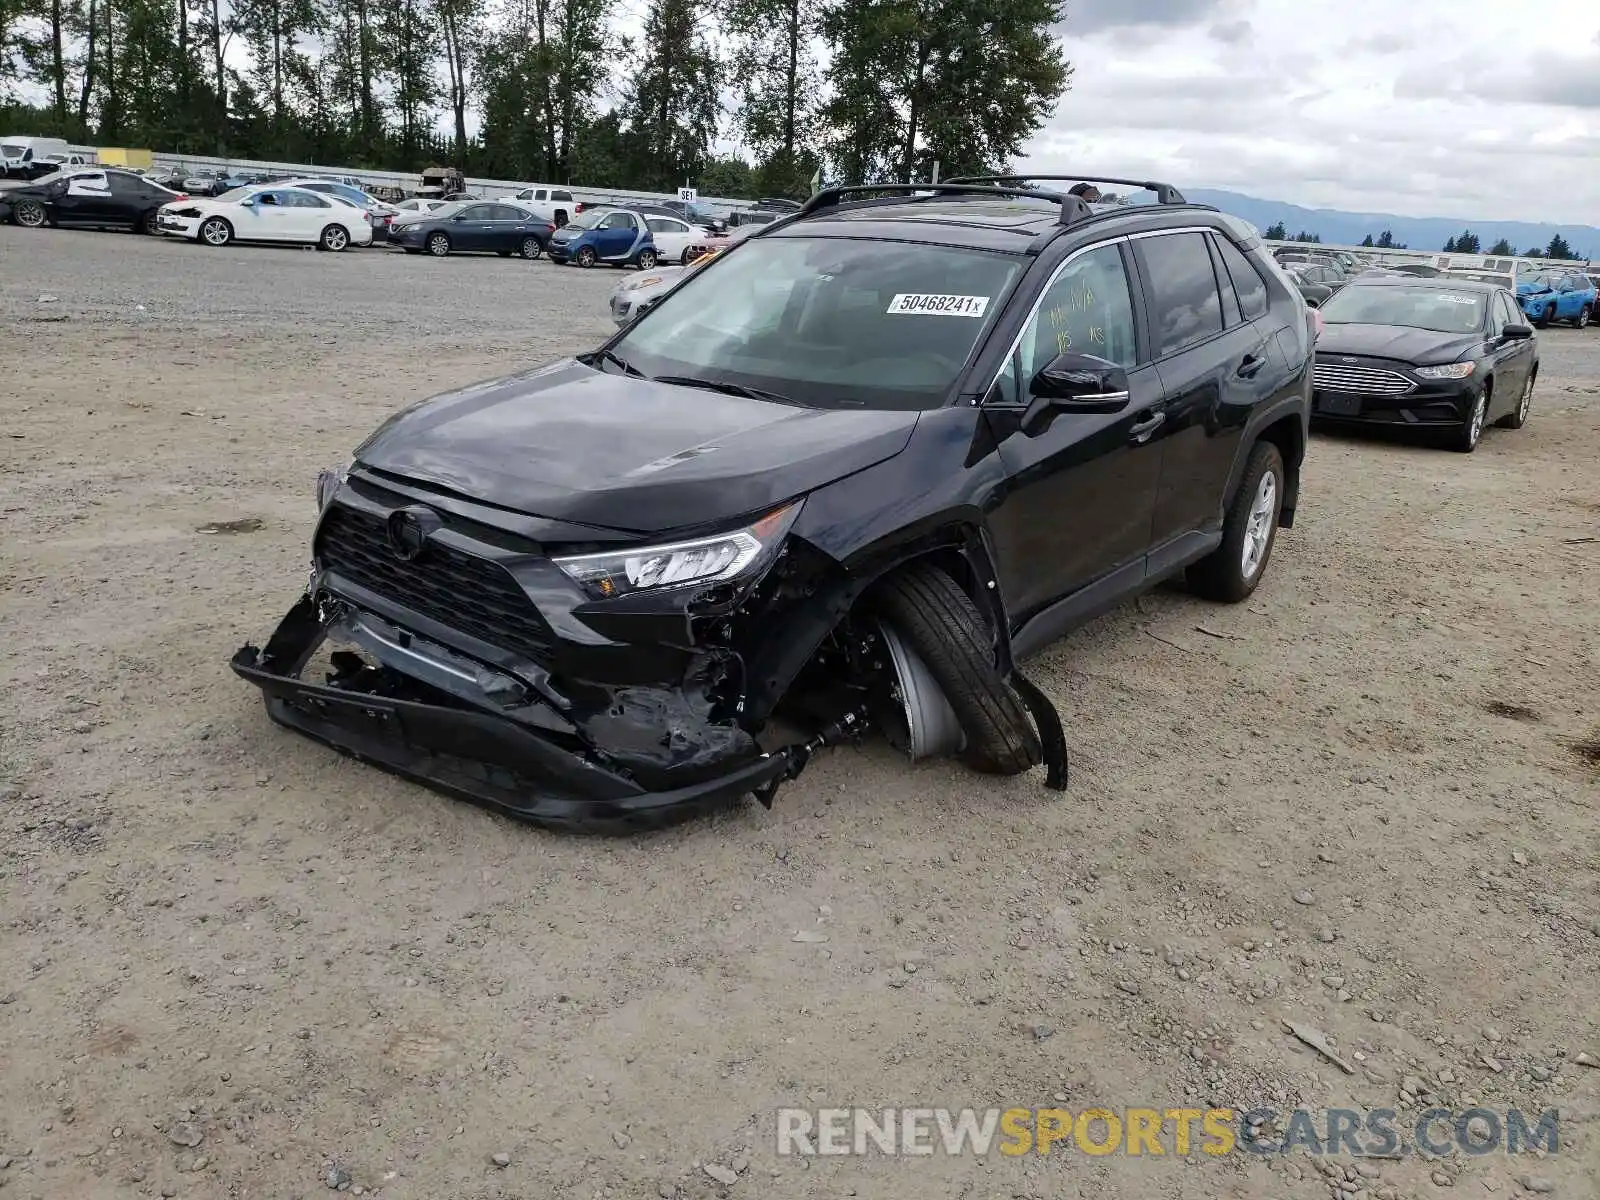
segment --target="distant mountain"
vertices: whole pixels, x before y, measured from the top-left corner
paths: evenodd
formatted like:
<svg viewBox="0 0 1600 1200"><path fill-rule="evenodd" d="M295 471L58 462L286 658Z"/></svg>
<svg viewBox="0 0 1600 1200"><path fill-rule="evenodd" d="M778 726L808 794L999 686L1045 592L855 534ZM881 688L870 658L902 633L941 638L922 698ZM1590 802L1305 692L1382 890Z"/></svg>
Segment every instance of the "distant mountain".
<svg viewBox="0 0 1600 1200"><path fill-rule="evenodd" d="M1212 205L1249 222L1262 231L1281 221L1290 236L1302 231L1320 235L1324 243L1355 246L1369 233L1376 239L1385 229L1393 232L1395 243L1430 251L1440 251L1446 241L1469 229L1477 235L1485 252L1502 237L1509 240L1518 254L1536 246L1545 247L1557 232L1572 246L1576 257L1600 256L1600 227L1448 218L1419 218L1388 214L1357 213L1331 209L1314 209L1222 190L1185 189L1186 199Z"/></svg>

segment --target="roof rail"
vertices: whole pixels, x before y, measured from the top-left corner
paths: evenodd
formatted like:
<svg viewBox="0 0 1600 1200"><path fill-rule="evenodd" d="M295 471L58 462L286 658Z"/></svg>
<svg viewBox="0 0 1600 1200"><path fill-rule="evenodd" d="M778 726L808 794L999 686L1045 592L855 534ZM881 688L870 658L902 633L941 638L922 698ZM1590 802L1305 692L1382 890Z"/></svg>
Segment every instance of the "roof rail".
<svg viewBox="0 0 1600 1200"><path fill-rule="evenodd" d="M1006 175L967 176L950 179L951 184L979 184L1020 183L1035 181L1105 183L1142 188L1155 192L1159 204L1183 204L1187 202L1179 190L1172 185L1160 182L1125 178L1050 174L1012 174Z"/></svg>
<svg viewBox="0 0 1600 1200"><path fill-rule="evenodd" d="M1058 224L1069 225L1095 214L1083 200L1077 196L1026 186L1008 186L985 180L957 180L934 183L855 185L828 188L820 191L792 216L784 218L778 223L784 224L803 219L825 209L835 207L850 197L883 193L903 193L926 198L945 195L963 196L1018 197L1046 200L1062 205ZM992 177L993 181L1016 177Z"/></svg>

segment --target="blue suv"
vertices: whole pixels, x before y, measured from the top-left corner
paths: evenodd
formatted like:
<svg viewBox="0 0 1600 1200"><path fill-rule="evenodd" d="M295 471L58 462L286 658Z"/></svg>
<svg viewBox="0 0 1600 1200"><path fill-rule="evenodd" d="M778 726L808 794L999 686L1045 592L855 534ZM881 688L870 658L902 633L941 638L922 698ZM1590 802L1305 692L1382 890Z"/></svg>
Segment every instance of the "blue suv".
<svg viewBox="0 0 1600 1200"><path fill-rule="evenodd" d="M658 256L647 221L642 214L621 208L587 210L553 234L547 248L550 259L557 264L573 263L586 268L601 262L650 270L656 266Z"/></svg>
<svg viewBox="0 0 1600 1200"><path fill-rule="evenodd" d="M1594 282L1580 272L1541 271L1530 275L1519 276L1517 280L1517 298L1524 312L1534 324L1542 328L1557 320L1569 321L1577 328L1585 328L1589 323L1597 300L1597 290Z"/></svg>

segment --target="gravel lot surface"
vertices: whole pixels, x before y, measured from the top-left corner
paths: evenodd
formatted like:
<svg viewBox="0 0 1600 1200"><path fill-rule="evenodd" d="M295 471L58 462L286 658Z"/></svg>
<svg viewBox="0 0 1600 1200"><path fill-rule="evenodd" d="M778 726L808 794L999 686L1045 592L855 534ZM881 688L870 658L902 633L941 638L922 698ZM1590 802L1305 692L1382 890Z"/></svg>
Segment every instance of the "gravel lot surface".
<svg viewBox="0 0 1600 1200"><path fill-rule="evenodd" d="M1266 582L1245 606L1214 608L1167 587L1049 648L1031 671L1066 716L1074 777L1064 798L1033 776L995 782L941 762L909 768L881 743L827 753L768 812L752 804L663 834L611 842L544 834L422 790L276 728L225 665L238 644L269 632L302 583L315 480L390 411L431 393L597 343L616 274L502 260L183 246L128 235L39 232L0 227L0 1094L0 1196L299 1197L329 1189L441 1200L505 1197L1272 1197L1353 1199L1537 1193L1592 1200L1600 1167L1600 793L1600 330L1543 332L1541 380L1526 430L1491 430L1474 456L1388 441L1317 436L1309 456L1298 528L1281 535ZM1430 1104L1561 1111L1557 1154L1379 1158L1330 1176L1308 1157L1091 1157L1064 1145L1047 1157L798 1159L775 1154L775 1109L848 1105L1399 1108L1401 1129ZM1282 1018L1321 1030L1351 1074L1285 1033ZM203 526L260 521L253 533L205 534Z"/></svg>

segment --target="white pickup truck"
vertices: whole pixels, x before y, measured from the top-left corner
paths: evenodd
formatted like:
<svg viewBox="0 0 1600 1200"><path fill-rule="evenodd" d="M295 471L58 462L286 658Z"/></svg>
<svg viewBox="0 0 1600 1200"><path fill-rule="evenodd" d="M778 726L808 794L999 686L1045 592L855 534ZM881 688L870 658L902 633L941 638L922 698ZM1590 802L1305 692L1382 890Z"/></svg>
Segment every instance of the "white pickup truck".
<svg viewBox="0 0 1600 1200"><path fill-rule="evenodd" d="M566 225L580 209L570 191L548 185L535 184L516 192L512 198L522 202L523 206L535 212L538 216L560 228Z"/></svg>

